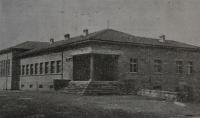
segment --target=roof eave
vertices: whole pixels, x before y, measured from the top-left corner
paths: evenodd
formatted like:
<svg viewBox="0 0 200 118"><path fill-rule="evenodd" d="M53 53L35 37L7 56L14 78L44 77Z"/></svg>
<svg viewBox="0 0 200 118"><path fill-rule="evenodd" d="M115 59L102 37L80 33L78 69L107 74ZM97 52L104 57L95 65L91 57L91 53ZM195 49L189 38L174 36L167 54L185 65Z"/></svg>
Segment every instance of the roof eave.
<svg viewBox="0 0 200 118"><path fill-rule="evenodd" d="M200 53L200 48L196 48L182 47L171 46L155 45L148 44L136 43L127 42L111 41L107 40L95 39L84 39L86 40L82 40L75 42L70 43L55 47L51 48L48 48L44 50L39 50L32 53L24 54L22 54L17 57L22 58L35 54L39 54L44 53L49 51L58 50L63 50L68 46L72 46L81 44L86 43L93 42L104 43L108 43L122 45L122 44L125 45L132 45L146 47L162 48L173 49L177 49L191 51L199 51Z"/></svg>

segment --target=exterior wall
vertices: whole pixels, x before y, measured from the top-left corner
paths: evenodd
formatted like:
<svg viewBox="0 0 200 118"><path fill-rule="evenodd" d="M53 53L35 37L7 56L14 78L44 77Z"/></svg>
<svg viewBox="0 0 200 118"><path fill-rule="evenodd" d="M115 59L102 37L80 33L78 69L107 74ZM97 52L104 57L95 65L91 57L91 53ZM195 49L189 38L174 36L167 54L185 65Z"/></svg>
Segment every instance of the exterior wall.
<svg viewBox="0 0 200 118"><path fill-rule="evenodd" d="M73 80L73 63L72 59L73 55L81 54L86 53L91 53L91 48L89 47L85 47L83 48L68 50L66 50L62 52L53 53L41 55L39 56L29 57L21 59L20 60L20 65L34 64L37 63L54 61L59 60L63 61L62 66L63 64L63 74L62 72L59 74L54 74L48 73L50 74L44 74L44 72L41 76L40 74L34 75L30 75L30 72L29 75L20 75L20 89L23 90L50 90L54 89L49 87L53 85L53 81L56 79ZM39 85L43 85L43 88L39 88ZM43 73L44 71L44 64L43 66ZM30 86L30 85L32 85L31 89ZM24 87L21 86L23 85Z"/></svg>
<svg viewBox="0 0 200 118"><path fill-rule="evenodd" d="M10 74L6 76L2 76L4 77L0 76L0 90L10 90L11 88L11 81L12 75L11 77L12 73L12 67L11 69L12 65L12 57L13 57L12 53L6 53L4 54L0 54L0 61L5 60L10 60Z"/></svg>
<svg viewBox="0 0 200 118"><path fill-rule="evenodd" d="M39 74L39 71L37 75L36 74L30 75L30 73L27 75L20 75L20 89L23 90L50 90L54 88L49 87L53 85L53 80L58 79L62 79L62 72L60 73L50 73L50 68L48 74L45 74L44 65L45 62L49 62L49 66L50 65L50 61L53 61L62 60L62 52L58 52L60 53L55 53L47 54L39 56L24 58L20 60L20 65L24 65L31 64L39 63L43 62L43 74ZM41 88L38 86L42 85L43 87ZM39 64L38 66L38 72L39 70ZM34 68L33 71L35 71ZM29 86L32 85L32 87ZM23 86L25 87L22 87Z"/></svg>
<svg viewBox="0 0 200 118"><path fill-rule="evenodd" d="M162 90L172 91L176 90L180 83L185 83L188 85L194 85L199 86L199 82L200 70L200 53L198 52L186 51L174 49L157 48L149 47L130 46L114 45L105 44L99 45L94 44L90 46L80 47L75 49L65 50L63 52L53 53L43 55L39 56L25 58L20 61L21 65L31 64L49 61L58 60L62 60L63 70L63 74L56 74L30 75L20 76L20 81L21 85L26 85L21 90L50 90L50 85L53 85L53 80L58 79L73 80L73 55L88 54L92 53L97 54L107 54L118 55L118 67L117 74L118 72L117 79L120 81L129 80L133 80L134 88L145 88L152 89L156 86L161 86ZM130 72L130 58L138 58L138 72L136 73ZM156 59L162 60L162 73L154 73L154 60ZM176 74L176 63L177 59L183 61L183 69L184 69L182 74ZM186 65L189 60L193 62L194 73L190 75L187 74ZM43 88L37 87L42 83ZM34 85L31 89L29 85Z"/></svg>
<svg viewBox="0 0 200 118"><path fill-rule="evenodd" d="M67 50L63 52L63 73L64 71L63 76L64 78L69 80L73 80L73 56L76 55L83 54L87 54L91 53L92 49L91 47L84 47L77 49Z"/></svg>
<svg viewBox="0 0 200 118"><path fill-rule="evenodd" d="M155 86L161 86L163 90L165 90L174 91L179 85L179 83L186 83L189 85L194 84L197 82L200 75L200 54L199 52L195 52L179 50L171 49L142 47L132 46L126 46L106 45L93 45L93 51L97 50L102 53L111 52L119 53L118 64L118 77L119 81L128 80L133 80L134 82L134 86L137 88L147 88L151 89ZM138 60L138 72L136 73L130 72L130 58L137 58ZM160 73L155 73L154 70L154 60L157 59L162 60L162 72ZM179 60L183 61L184 69L182 74L177 74L176 71L176 61ZM187 61L192 61L193 63L194 73L190 75L187 74L186 65Z"/></svg>

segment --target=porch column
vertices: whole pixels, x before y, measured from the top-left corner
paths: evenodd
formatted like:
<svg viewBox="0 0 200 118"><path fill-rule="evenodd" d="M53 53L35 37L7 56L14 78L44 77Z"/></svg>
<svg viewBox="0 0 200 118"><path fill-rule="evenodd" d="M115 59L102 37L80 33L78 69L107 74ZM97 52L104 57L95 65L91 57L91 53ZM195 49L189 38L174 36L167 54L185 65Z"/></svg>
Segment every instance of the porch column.
<svg viewBox="0 0 200 118"><path fill-rule="evenodd" d="M94 79L94 56L95 55L91 54L90 59L90 81Z"/></svg>

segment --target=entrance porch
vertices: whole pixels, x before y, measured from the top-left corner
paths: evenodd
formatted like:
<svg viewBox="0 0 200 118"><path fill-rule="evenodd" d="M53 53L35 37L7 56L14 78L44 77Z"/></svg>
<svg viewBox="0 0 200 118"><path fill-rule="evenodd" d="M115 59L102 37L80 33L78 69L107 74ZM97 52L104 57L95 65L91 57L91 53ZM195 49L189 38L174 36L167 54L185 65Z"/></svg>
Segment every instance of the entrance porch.
<svg viewBox="0 0 200 118"><path fill-rule="evenodd" d="M77 55L73 56L73 81L117 81L118 79L118 66L117 68L118 62L118 57L117 55L103 54L84 54L80 55Z"/></svg>
<svg viewBox="0 0 200 118"><path fill-rule="evenodd" d="M117 73L118 67L117 69L118 61L118 57L117 55L97 54L84 54L80 55L77 55L73 56L73 79L65 89L64 91L67 93L79 94L84 95L90 95L109 94L118 94L118 71Z"/></svg>

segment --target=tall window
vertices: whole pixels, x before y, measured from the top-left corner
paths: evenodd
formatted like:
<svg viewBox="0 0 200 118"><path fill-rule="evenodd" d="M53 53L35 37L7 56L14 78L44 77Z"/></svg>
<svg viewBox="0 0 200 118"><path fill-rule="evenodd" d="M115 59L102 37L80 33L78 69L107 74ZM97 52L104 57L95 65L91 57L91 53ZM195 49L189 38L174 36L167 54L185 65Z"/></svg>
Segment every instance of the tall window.
<svg viewBox="0 0 200 118"><path fill-rule="evenodd" d="M55 73L55 61L51 61L51 63L50 67L51 73Z"/></svg>
<svg viewBox="0 0 200 118"><path fill-rule="evenodd" d="M62 69L61 64L61 60L59 60L55 63L57 63L56 66L56 72L59 73L61 72L61 67Z"/></svg>
<svg viewBox="0 0 200 118"><path fill-rule="evenodd" d="M27 63L26 68L26 75L29 75L29 65Z"/></svg>
<svg viewBox="0 0 200 118"><path fill-rule="evenodd" d="M7 63L7 75L10 75L10 60L8 58Z"/></svg>
<svg viewBox="0 0 200 118"><path fill-rule="evenodd" d="M6 70L6 64L4 59L3 62L3 76L7 75L5 74Z"/></svg>
<svg viewBox="0 0 200 118"><path fill-rule="evenodd" d="M160 73L162 72L162 61L157 59L158 60L154 60L154 71Z"/></svg>
<svg viewBox="0 0 200 118"><path fill-rule="evenodd" d="M189 61L187 64L187 70L188 74L192 74L193 72L193 62Z"/></svg>
<svg viewBox="0 0 200 118"><path fill-rule="evenodd" d="M35 70L35 74L38 74L38 63L35 63L35 67L34 68Z"/></svg>
<svg viewBox="0 0 200 118"><path fill-rule="evenodd" d="M40 63L40 74L43 74L43 63Z"/></svg>
<svg viewBox="0 0 200 118"><path fill-rule="evenodd" d="M138 72L138 59L134 58L131 58L130 61L130 72Z"/></svg>
<svg viewBox="0 0 200 118"><path fill-rule="evenodd" d="M30 64L30 75L33 75L33 64Z"/></svg>
<svg viewBox="0 0 200 118"><path fill-rule="evenodd" d="M4 72L5 70L4 76L7 76L7 60L4 60Z"/></svg>
<svg viewBox="0 0 200 118"><path fill-rule="evenodd" d="M49 62L45 62L45 73L46 75L49 71Z"/></svg>
<svg viewBox="0 0 200 118"><path fill-rule="evenodd" d="M2 76L2 62L0 60L0 76Z"/></svg>
<svg viewBox="0 0 200 118"><path fill-rule="evenodd" d="M181 61L176 61L176 73L179 74L183 73L183 62Z"/></svg>
<svg viewBox="0 0 200 118"><path fill-rule="evenodd" d="M21 75L25 75L25 65L22 65L21 70L22 68L21 72Z"/></svg>

